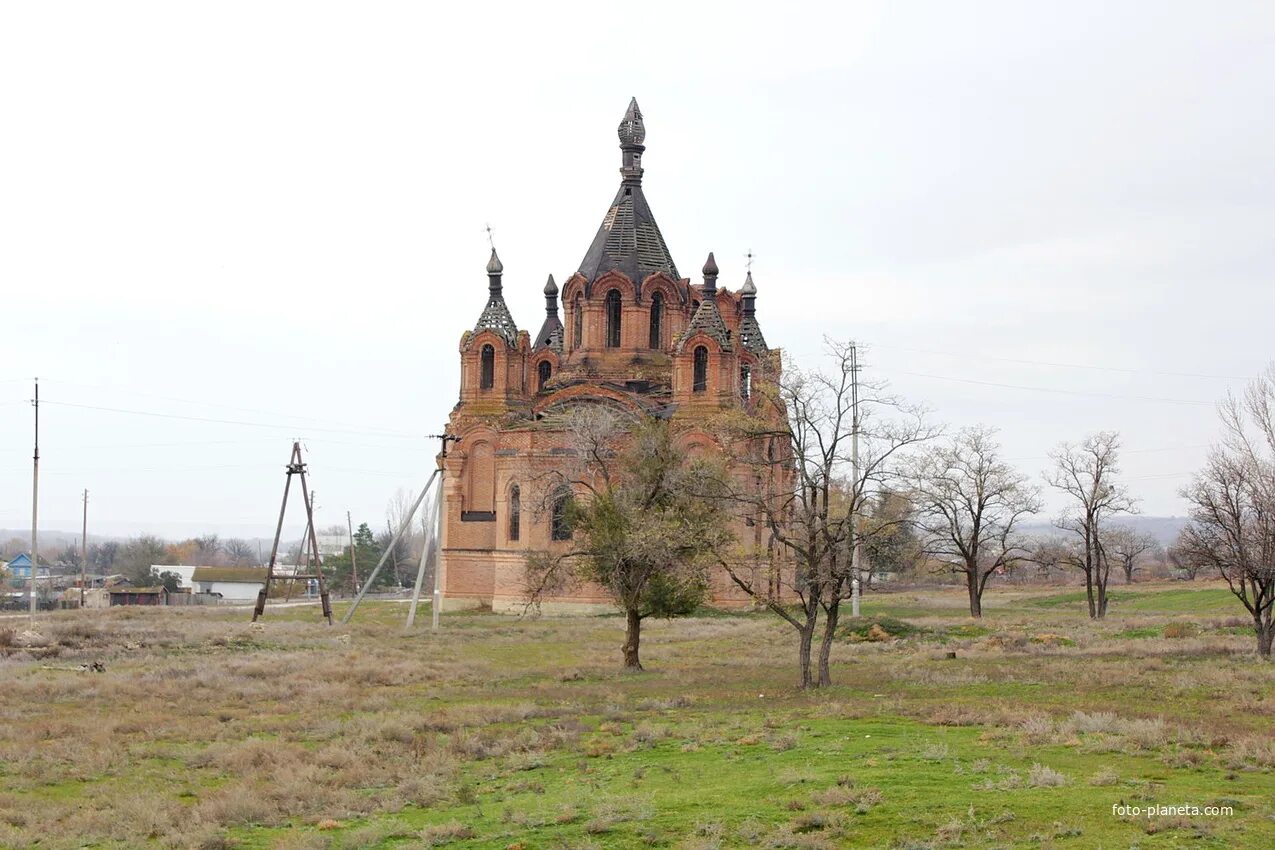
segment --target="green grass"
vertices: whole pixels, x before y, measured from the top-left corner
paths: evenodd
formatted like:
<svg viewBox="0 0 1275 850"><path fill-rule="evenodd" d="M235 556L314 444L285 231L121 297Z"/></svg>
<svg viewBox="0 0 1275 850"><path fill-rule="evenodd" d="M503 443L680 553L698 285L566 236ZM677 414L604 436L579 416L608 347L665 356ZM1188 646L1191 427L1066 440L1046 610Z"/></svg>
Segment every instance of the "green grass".
<svg viewBox="0 0 1275 850"><path fill-rule="evenodd" d="M1275 846L1275 666L1254 660L1251 634L1202 617L1178 639L1163 638L1165 628L1217 601L1222 587L1124 587L1108 621L1092 622L1083 613L1083 595L1051 588L992 588L983 620L968 618L960 588L869 594L833 654L834 687L804 693L794 688L795 631L770 615L719 613L644 626L644 674L624 673L618 665L624 623L613 617L521 619L487 614L447 614L434 634L423 606L414 631L404 632L405 603L367 603L348 627L322 625L316 608L272 608L253 626L246 610L186 609L59 613L41 627L61 636L62 656L50 662L14 656L0 663L0 847L220 847L334 850L345 848L694 848L799 847L1262 848ZM1119 818L1110 807L1119 802L1235 806L1231 817ZM875 623L895 637L885 642L855 640ZM72 672L88 659L106 663L104 675ZM1243 613L1232 603L1218 617Z"/></svg>
<svg viewBox="0 0 1275 850"><path fill-rule="evenodd" d="M1163 613L1220 614L1235 613L1238 604L1233 595L1225 588L1193 588L1145 590L1122 588L1108 591L1109 615L1127 613ZM1084 590L1036 597L1029 600L1027 604L1042 608L1072 608L1079 611L1087 608L1087 598Z"/></svg>

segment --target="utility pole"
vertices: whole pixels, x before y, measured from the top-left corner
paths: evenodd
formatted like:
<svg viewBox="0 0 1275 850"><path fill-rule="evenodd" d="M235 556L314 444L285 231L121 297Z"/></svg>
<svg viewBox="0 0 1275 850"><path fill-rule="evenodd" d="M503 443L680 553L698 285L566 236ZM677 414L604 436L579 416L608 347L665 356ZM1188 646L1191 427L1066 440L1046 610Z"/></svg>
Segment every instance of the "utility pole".
<svg viewBox="0 0 1275 850"><path fill-rule="evenodd" d="M349 534L350 545L351 563L352 592L357 592L359 586L358 582L356 549L352 529L352 521L350 511L347 510L347 526Z"/></svg>
<svg viewBox="0 0 1275 850"><path fill-rule="evenodd" d="M852 488L852 501L850 521L850 560L852 592L852 617L859 617L861 606L860 546L858 536L858 515L863 494L860 480L859 459L859 408L858 375L860 369L857 357L857 344L851 340L849 349L851 385L852 421L851 448Z"/></svg>
<svg viewBox="0 0 1275 850"><path fill-rule="evenodd" d="M81 557L80 608L83 609L85 604L86 574L87 576L87 517L88 489L83 490L83 519L81 545Z"/></svg>
<svg viewBox="0 0 1275 850"><path fill-rule="evenodd" d="M436 508L434 542L435 548L432 603L432 631L438 631L440 626L441 591L442 544L441 534L443 527L445 504L444 498L445 470L448 442L459 442L461 437L447 434L445 428L443 433L435 435L440 441L441 457L438 469L439 476L436 497Z"/></svg>
<svg viewBox="0 0 1275 850"><path fill-rule="evenodd" d="M38 507L39 453L39 389L37 376L34 386L34 435L32 524L31 539L31 576L29 586L29 612L31 621L34 626L37 607L36 586L39 559L38 552Z"/></svg>

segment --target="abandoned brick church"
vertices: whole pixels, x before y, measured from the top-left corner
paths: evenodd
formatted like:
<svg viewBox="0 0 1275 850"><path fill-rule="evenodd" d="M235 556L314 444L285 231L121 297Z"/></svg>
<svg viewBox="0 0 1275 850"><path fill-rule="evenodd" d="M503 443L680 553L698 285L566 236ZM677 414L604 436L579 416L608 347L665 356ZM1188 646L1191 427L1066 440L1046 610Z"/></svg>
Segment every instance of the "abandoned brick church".
<svg viewBox="0 0 1275 850"><path fill-rule="evenodd" d="M644 119L634 98L618 129L622 159L620 187L579 267L559 288L551 274L544 288L546 316L534 338L516 325L503 297L503 266L494 248L487 266L488 300L475 325L460 338L460 398L451 415L448 432L461 438L446 456L441 525L442 581L445 608L491 605L494 610L521 610L525 599L524 563L528 552L570 546L569 532L556 505L569 493L539 493L545 474L573 451L561 417L576 406L600 404L670 418L687 452L723 451L704 423L725 410L749 406L754 381L778 375L779 352L768 348L755 314L756 289L749 270L738 292L718 287L718 268L710 252L700 284L680 275L642 190ZM584 586L545 605L585 609L609 605L601 589ZM762 527L740 520L737 533L748 558L767 559ZM723 575L713 577L713 597L717 604L744 604L746 599Z"/></svg>

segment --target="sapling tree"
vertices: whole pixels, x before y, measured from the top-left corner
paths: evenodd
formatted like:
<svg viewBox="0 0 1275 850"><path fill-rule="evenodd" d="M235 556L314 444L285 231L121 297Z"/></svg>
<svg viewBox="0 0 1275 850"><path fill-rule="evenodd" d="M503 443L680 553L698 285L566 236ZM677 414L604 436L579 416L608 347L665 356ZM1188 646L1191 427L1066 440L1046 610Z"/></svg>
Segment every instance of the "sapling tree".
<svg viewBox="0 0 1275 850"><path fill-rule="evenodd" d="M671 423L650 417L632 417L605 407L579 409L570 416L566 429L573 437L577 462L553 473L554 481L545 481L546 510L562 513L554 522L568 526L570 538L560 549L532 553L526 563L529 609L573 583L590 582L603 589L625 616L626 630L622 651L624 668L641 671L640 646L642 622L649 617L668 618L690 614L705 601L709 587L709 570L719 552L729 549L732 535L720 495L724 486L722 468L710 460L690 457L678 446ZM575 495L562 501L563 487Z"/></svg>

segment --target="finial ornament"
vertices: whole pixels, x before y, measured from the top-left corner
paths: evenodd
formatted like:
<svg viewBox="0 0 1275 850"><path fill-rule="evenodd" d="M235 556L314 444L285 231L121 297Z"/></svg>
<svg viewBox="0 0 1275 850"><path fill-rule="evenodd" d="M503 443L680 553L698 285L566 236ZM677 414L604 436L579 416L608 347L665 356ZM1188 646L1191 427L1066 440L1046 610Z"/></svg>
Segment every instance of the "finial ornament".
<svg viewBox="0 0 1275 850"><path fill-rule="evenodd" d="M645 137L645 131L642 114L635 97L633 97L618 128L618 135L622 146L642 145Z"/></svg>
<svg viewBox="0 0 1275 850"><path fill-rule="evenodd" d="M558 293L558 288L552 274L549 274L546 284L543 291L546 296L556 296Z"/></svg>
<svg viewBox="0 0 1275 850"><path fill-rule="evenodd" d="M502 274L503 270L503 265L498 256L494 245L491 249L491 256L486 268L488 276L498 276Z"/></svg>
<svg viewBox="0 0 1275 850"><path fill-rule="evenodd" d="M494 252L494 247L493 230L488 222L485 227L485 231L487 235L489 241L489 245Z"/></svg>
<svg viewBox="0 0 1275 850"><path fill-rule="evenodd" d="M706 278L711 277L715 277L718 275L719 271L717 264L716 264L713 252L710 252L702 271L703 274Z"/></svg>

